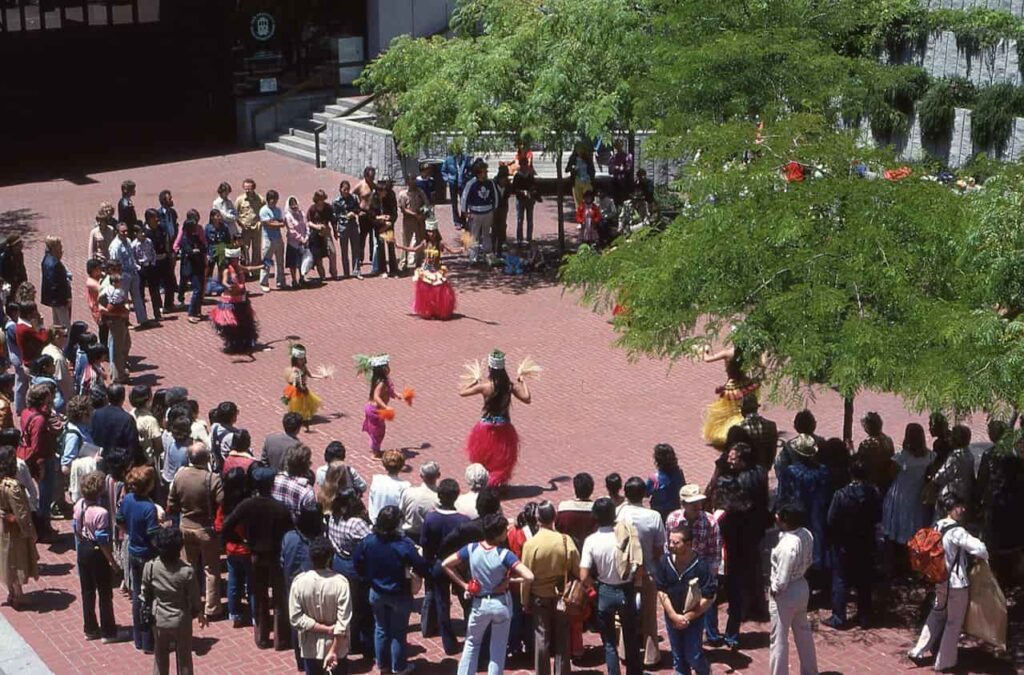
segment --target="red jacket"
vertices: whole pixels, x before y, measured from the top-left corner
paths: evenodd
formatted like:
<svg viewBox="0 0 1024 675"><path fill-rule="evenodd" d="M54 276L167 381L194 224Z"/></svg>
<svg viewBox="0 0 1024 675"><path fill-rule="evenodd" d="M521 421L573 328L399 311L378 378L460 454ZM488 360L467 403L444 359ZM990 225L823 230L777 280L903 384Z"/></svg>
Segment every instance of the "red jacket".
<svg viewBox="0 0 1024 675"><path fill-rule="evenodd" d="M22 362L27 368L32 361L40 357L48 339L48 332L44 329L36 329L26 324L19 321L16 327L15 336L16 342L21 353Z"/></svg>
<svg viewBox="0 0 1024 675"><path fill-rule="evenodd" d="M585 221L586 211L589 209L592 224L596 227L601 221L601 213L600 209L596 203L588 205L584 202L577 207L576 220L577 223L582 225Z"/></svg>
<svg viewBox="0 0 1024 675"><path fill-rule="evenodd" d="M42 476L44 463L47 458L55 455L56 449L56 437L49 426L49 411L30 408L26 408L21 412L20 421L22 433L21 442L16 451L18 457L26 462L33 476L37 478Z"/></svg>

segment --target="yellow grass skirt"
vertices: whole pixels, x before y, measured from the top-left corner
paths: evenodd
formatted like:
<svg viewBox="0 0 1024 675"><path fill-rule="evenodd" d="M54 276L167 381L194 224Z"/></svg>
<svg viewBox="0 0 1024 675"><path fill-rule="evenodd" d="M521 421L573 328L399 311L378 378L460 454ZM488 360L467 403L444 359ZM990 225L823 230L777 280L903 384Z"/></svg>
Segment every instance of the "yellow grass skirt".
<svg viewBox="0 0 1024 675"><path fill-rule="evenodd" d="M321 406L321 400L316 394L311 391L303 393L294 386L290 385L285 388L283 397L287 402L287 408L289 412L295 412L301 415L304 422L309 422L314 416Z"/></svg>
<svg viewBox="0 0 1024 675"><path fill-rule="evenodd" d="M719 397L705 408L704 414L703 437L706 442L718 448L724 447L728 432L731 427L742 422L743 418L740 412L741 401Z"/></svg>

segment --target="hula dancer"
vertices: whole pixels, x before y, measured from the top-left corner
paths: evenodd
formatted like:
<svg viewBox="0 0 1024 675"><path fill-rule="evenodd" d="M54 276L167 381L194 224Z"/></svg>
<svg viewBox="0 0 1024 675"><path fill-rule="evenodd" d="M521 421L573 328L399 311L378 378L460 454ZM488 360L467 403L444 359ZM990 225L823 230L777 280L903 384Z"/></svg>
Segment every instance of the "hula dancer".
<svg viewBox="0 0 1024 675"><path fill-rule="evenodd" d="M482 464L489 472L488 486L495 487L507 484L517 463L519 448L518 434L511 422L509 411L513 396L526 404L532 402L526 379L540 372L540 368L528 357L518 366L516 383L511 381L505 368L505 354L496 348L487 359L488 370L487 379L483 378L479 362L474 361L466 366L468 374L463 376L463 386L459 394L464 397L478 395L483 396L483 408L481 417L471 431L466 442L466 452L470 462Z"/></svg>
<svg viewBox="0 0 1024 675"><path fill-rule="evenodd" d="M414 273L414 292L413 311L423 319L449 320L454 312L456 304L455 292L448 279L448 268L440 263L442 253L461 253L463 248L453 249L446 245L439 233L436 220L431 218L427 220L425 240L412 247L402 246L396 243L396 247L408 253L418 254L423 250L425 254L423 263Z"/></svg>
<svg viewBox="0 0 1024 675"><path fill-rule="evenodd" d="M392 398L401 398L411 407L415 392L410 388L405 389L398 395L390 378L389 356L385 353L371 356L359 355L355 357L358 372L366 377L369 383L369 398L364 408L364 421L362 429L368 434L373 457L380 457L382 453L382 444L386 431L386 422L394 419L396 411L389 405Z"/></svg>
<svg viewBox="0 0 1024 675"><path fill-rule="evenodd" d="M307 432L309 427L311 421L321 405L321 399L308 388L308 379L321 379L329 376L322 367L318 373L314 375L308 368L306 348L301 344L296 343L291 346L290 353L291 365L286 371L286 379L288 383L283 392L282 401L287 407L288 411L298 413L302 419Z"/></svg>
<svg viewBox="0 0 1024 675"><path fill-rule="evenodd" d="M723 449L729 429L743 420L740 408L743 397L748 393L756 392L760 386L757 381L749 378L739 365L743 353L735 347L729 347L716 353L711 353L710 348L705 348L703 359L706 363L724 360L727 379L726 383L715 390L719 398L707 406L704 413L703 438L708 443L719 449Z"/></svg>
<svg viewBox="0 0 1024 675"><path fill-rule="evenodd" d="M224 343L224 352L230 354L249 353L256 347L258 336L258 325L247 292L245 283L247 271L257 271L263 267L241 265L241 248L236 243L234 247L225 249L224 253L225 265L221 272L221 282L224 288L217 305L210 313L211 321Z"/></svg>

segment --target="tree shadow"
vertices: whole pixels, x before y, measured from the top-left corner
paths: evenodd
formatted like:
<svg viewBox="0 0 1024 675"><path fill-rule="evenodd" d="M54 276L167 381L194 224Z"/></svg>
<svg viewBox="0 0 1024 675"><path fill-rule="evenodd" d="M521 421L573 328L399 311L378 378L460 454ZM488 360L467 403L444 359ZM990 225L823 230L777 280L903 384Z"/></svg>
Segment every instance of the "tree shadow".
<svg viewBox="0 0 1024 675"><path fill-rule="evenodd" d="M11 234L19 234L26 243L34 242L38 237L35 222L43 218L40 214L27 208L19 208L4 211L0 211L0 232L5 236Z"/></svg>

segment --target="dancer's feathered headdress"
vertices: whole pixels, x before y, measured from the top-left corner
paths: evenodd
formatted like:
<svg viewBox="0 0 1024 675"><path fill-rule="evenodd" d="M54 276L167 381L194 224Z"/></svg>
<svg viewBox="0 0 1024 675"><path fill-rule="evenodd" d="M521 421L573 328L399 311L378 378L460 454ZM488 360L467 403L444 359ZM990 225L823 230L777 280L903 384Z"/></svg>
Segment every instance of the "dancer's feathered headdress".
<svg viewBox="0 0 1024 675"><path fill-rule="evenodd" d="M389 365L389 355L382 353L381 354L369 355L358 354L353 357L356 365L356 374L363 375L369 382L372 378L373 368Z"/></svg>
<svg viewBox="0 0 1024 675"><path fill-rule="evenodd" d="M301 343L292 343L290 347L290 358L305 358L307 354L306 349Z"/></svg>
<svg viewBox="0 0 1024 675"><path fill-rule="evenodd" d="M506 357L505 353L498 349L494 349L488 356L488 367L496 370L505 368L505 363Z"/></svg>

